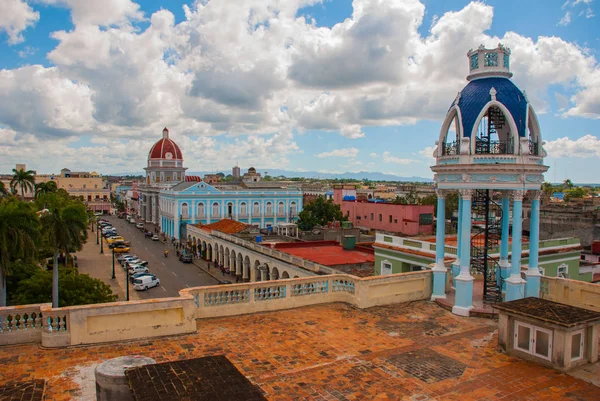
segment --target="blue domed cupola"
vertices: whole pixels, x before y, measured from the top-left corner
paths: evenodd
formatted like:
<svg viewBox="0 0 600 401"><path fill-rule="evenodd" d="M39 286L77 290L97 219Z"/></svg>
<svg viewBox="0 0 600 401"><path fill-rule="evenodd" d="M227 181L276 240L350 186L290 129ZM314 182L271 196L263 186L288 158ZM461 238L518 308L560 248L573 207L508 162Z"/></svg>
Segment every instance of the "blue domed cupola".
<svg viewBox="0 0 600 401"><path fill-rule="evenodd" d="M546 154L542 147L541 134L538 119L525 94L510 79L510 50L500 44L494 49L486 49L483 45L467 53L469 67L468 84L457 94L443 121L434 153L436 163L432 168L438 195L436 238L436 265L434 269L433 298L444 297L445 255L444 199L448 192L456 191L460 193L456 260L452 266L456 295L453 312L460 315L468 315L473 306L472 297L473 278L469 272L477 271L483 275L484 302L495 302L502 299L511 300L525 296L537 296L539 289L538 252L539 232L539 191L544 180L543 175L549 168L542 163ZM527 283L521 277L522 202L525 196L532 198ZM509 261L509 231L512 231L512 254ZM512 208L512 230L509 217Z"/></svg>

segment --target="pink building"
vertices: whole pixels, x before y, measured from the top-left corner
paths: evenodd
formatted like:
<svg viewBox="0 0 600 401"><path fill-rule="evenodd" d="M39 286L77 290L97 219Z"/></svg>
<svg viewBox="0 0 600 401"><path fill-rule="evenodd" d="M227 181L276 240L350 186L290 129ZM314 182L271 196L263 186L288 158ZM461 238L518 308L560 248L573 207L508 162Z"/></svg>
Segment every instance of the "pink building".
<svg viewBox="0 0 600 401"><path fill-rule="evenodd" d="M340 206L343 214L352 222L355 227L378 230L412 236L421 235L429 235L433 234L433 221L434 205L398 205L390 203L379 203L356 200L356 187L352 185L343 184L345 185L334 185L334 202Z"/></svg>

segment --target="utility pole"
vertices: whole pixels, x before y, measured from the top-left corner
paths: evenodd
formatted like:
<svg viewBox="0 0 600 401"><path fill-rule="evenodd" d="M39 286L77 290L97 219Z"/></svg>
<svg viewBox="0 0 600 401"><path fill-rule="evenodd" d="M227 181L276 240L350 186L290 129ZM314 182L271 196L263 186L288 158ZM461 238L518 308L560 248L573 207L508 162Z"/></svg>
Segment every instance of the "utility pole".
<svg viewBox="0 0 600 401"><path fill-rule="evenodd" d="M115 275L115 254L114 247L113 245L112 252L112 277L110 278L114 279L116 278Z"/></svg>

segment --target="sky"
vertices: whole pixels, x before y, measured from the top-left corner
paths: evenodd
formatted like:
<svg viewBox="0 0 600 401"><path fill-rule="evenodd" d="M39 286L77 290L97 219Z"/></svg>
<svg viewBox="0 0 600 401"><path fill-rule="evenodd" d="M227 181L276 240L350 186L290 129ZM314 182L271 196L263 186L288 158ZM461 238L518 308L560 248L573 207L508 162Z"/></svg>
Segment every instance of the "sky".
<svg viewBox="0 0 600 401"><path fill-rule="evenodd" d="M143 173L151 145L161 138L162 127L168 127L172 139L181 147L189 171L229 171L236 163L244 170L253 165L260 171L276 169L333 173L366 171L431 178L432 153L447 109L466 83L468 50L483 44L490 49L500 43L510 48L513 82L526 91L540 121L549 169L545 180L556 183L568 178L577 183L598 183L600 174L600 0L489 0L485 1L399 0L169 0L0 0L0 173L10 173L18 162L41 173L57 173L64 167L79 171Z"/></svg>

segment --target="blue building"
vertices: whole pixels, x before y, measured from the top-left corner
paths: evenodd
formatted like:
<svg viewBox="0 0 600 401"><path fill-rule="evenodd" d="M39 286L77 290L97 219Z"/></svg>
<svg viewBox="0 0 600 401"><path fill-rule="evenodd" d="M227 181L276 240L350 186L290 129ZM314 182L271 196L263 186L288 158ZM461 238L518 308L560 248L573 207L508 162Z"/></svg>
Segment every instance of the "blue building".
<svg viewBox="0 0 600 401"><path fill-rule="evenodd" d="M169 237L186 238L186 224L209 224L226 218L230 218L241 222L262 228L275 227L279 224L294 222L302 208L302 192L297 189L283 188L266 184L243 184L218 188L203 182L182 182L167 190L161 190L159 204L161 221L159 226Z"/></svg>
<svg viewBox="0 0 600 401"><path fill-rule="evenodd" d="M186 224L209 224L227 218L235 219L241 222L263 228L275 227L279 224L295 222L302 207L302 191L283 187L277 183L254 180L244 181L234 185L210 185L196 176L186 175L183 165L183 156L179 147L169 136L169 130L165 128L161 139L149 151L145 183L139 186L139 217L148 223L157 224L168 237L186 238ZM247 175L257 176L255 168L250 168Z"/></svg>

